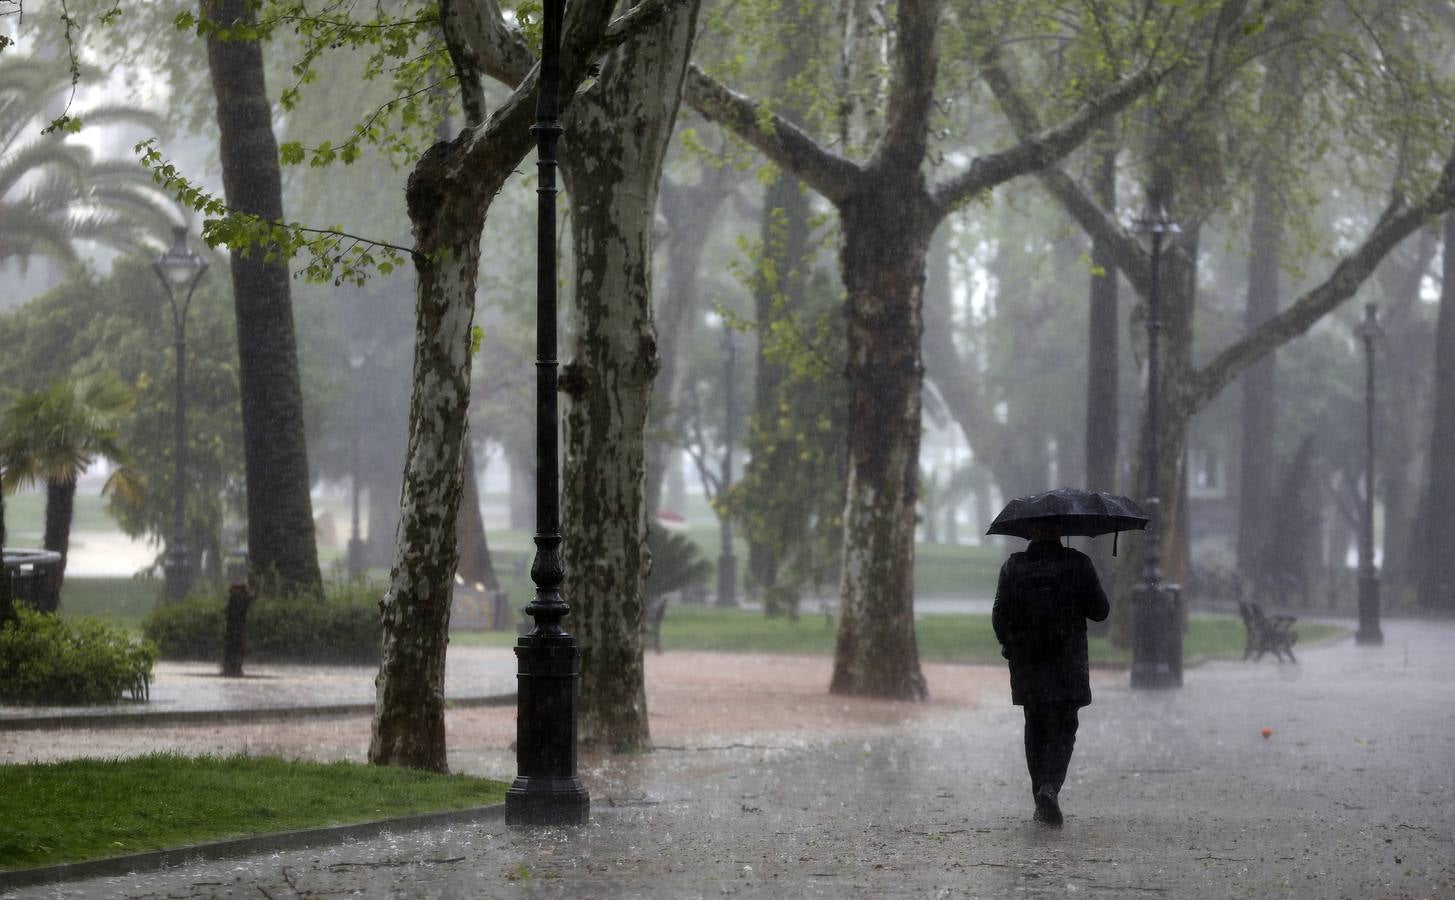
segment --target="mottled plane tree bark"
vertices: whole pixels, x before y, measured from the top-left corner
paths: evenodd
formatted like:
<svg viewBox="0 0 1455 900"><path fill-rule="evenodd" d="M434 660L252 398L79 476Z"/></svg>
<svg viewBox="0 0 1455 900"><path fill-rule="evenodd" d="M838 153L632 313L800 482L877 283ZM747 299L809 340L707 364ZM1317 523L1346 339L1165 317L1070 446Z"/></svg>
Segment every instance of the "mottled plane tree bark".
<svg viewBox="0 0 1455 900"><path fill-rule="evenodd" d="M282 593L322 597L322 589L310 495L310 482L287 258L262 248L232 252L230 266L235 303L244 450L249 563L252 573ZM220 157L226 202L232 210L271 221L284 221L280 163L265 80L261 42L230 38L225 32L207 32L208 63L216 99ZM224 29L255 24L254 7L244 0L206 0L202 14Z"/></svg>
<svg viewBox="0 0 1455 900"><path fill-rule="evenodd" d="M463 479L463 454L470 385L471 337L482 228L490 204L531 146L538 73L522 36L505 25L495 0L447 0L439 7L447 45L460 78L468 125L455 139L434 144L416 164L407 182L406 199L415 242L412 258L416 274L416 321L409 438L394 562L388 590L381 601L383 643L369 753L370 762L442 771L447 769L444 723L444 671L448 632L450 589L457 561L456 523ZM594 57L620 43L673 5L669 0L648 0L608 25L614 3L609 0L588 0L572 4L563 29L561 69L562 98L572 98ZM515 86L507 101L486 116L478 78L484 72Z"/></svg>
<svg viewBox="0 0 1455 900"><path fill-rule="evenodd" d="M581 741L618 752L650 746L643 664L644 580L650 561L646 548L647 510L645 500L646 426L658 360L652 305L652 247L658 185L681 98L681 88L696 29L699 0L683 0L628 52L619 50L604 59L596 84L574 104L565 120L567 137L561 172L570 198L575 295L571 313L573 344L561 387L569 397L563 471L565 586L582 651L579 720Z"/></svg>
<svg viewBox="0 0 1455 900"><path fill-rule="evenodd" d="M845 538L832 692L920 700L928 694L919 663L913 625L912 575L921 413L923 309L922 298L928 243L937 224L971 197L1058 160L1082 143L1094 128L1152 88L1156 74L1146 70L1120 82L1060 126L1034 135L1007 150L978 157L964 171L934 186L925 177L930 117L935 98L941 4L932 0L900 0L895 9L894 37L883 126L867 161L859 162L829 149L789 121L694 69L688 78L688 101L708 118L732 130L834 205L841 222L840 270L846 294L850 404Z"/></svg>

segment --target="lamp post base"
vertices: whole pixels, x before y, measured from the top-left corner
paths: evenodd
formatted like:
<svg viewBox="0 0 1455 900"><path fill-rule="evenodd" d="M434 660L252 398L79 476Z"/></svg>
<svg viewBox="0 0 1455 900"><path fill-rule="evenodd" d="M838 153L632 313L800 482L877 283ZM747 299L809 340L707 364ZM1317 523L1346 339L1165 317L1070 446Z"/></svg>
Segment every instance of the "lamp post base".
<svg viewBox="0 0 1455 900"><path fill-rule="evenodd" d="M1183 682L1180 601L1180 591L1178 586L1145 581L1134 592L1133 657L1130 679L1131 687L1139 689L1165 689L1181 687Z"/></svg>
<svg viewBox="0 0 1455 900"><path fill-rule="evenodd" d="M578 777L554 778L530 778L522 776L516 778L506 795L506 823L511 826L580 826L588 823L590 807L589 795Z"/></svg>
<svg viewBox="0 0 1455 900"><path fill-rule="evenodd" d="M575 639L566 633L551 635L525 635L520 638L515 649L518 661L517 775L506 797L506 819L509 826L586 825L589 817L589 795L578 778L576 760L576 706L580 653Z"/></svg>
<svg viewBox="0 0 1455 900"><path fill-rule="evenodd" d="M1365 646L1379 646L1383 644L1383 637L1380 622L1380 589L1377 575L1370 571L1365 571L1360 577L1358 597L1358 609L1359 625L1355 635L1355 644Z"/></svg>

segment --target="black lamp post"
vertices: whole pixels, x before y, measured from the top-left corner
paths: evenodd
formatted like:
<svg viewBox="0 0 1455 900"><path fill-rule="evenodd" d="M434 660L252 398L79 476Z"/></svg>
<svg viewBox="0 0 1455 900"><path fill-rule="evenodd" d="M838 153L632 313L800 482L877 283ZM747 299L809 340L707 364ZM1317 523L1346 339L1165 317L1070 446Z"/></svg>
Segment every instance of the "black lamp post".
<svg viewBox="0 0 1455 900"><path fill-rule="evenodd" d="M723 440L724 446L721 481L718 489L720 498L731 486L733 479L733 453L737 420L735 381L736 357L736 345L733 332L725 320L723 326L723 379L725 402ZM720 607L737 607L737 563L734 551L732 517L724 515L721 519L716 605Z"/></svg>
<svg viewBox="0 0 1455 900"><path fill-rule="evenodd" d="M166 290L173 325L176 373L175 380L173 522L164 561L165 589L168 599L179 600L185 598L190 588L192 575L185 543L185 505L186 469L185 446L186 412L186 374L185 359L186 323L192 297L198 284L208 268L207 261L187 247L187 226L173 226L174 240L173 246L154 260L153 267ZM186 294L179 305L177 294L184 289Z"/></svg>
<svg viewBox="0 0 1455 900"><path fill-rule="evenodd" d="M1370 302L1365 308L1365 316L1355 332L1364 341L1366 360L1365 423L1365 464L1363 500L1361 511L1359 543L1358 627L1355 637L1356 645L1382 646L1383 638L1380 622L1380 584L1374 561L1375 418L1375 376L1374 343L1384 333L1377 319L1376 305Z"/></svg>
<svg viewBox="0 0 1455 900"><path fill-rule="evenodd" d="M576 640L560 624L570 611L560 592L564 574L560 534L557 389L556 216L556 144L563 130L558 120L559 49L564 0L546 0L536 123L532 130L538 141L537 400L537 508L536 555L530 572L537 594L524 611L534 619L534 628L518 639L517 775L506 796L506 818L509 825L581 825L589 819L589 797L576 772L576 699L579 675L579 651Z"/></svg>
<svg viewBox="0 0 1455 900"><path fill-rule="evenodd" d="M1141 582L1134 592L1131 685L1135 688L1173 688L1182 685L1181 627L1177 586L1163 584L1160 566L1161 519L1160 514L1159 442L1161 421L1160 318L1160 275L1162 243L1166 235L1181 232L1160 203L1150 203L1133 223L1133 231L1150 239L1151 270L1146 327L1148 344L1147 361L1148 370L1145 455L1142 466L1146 510L1150 518L1144 548L1144 562Z"/></svg>
<svg viewBox="0 0 1455 900"><path fill-rule="evenodd" d="M346 557L347 574L350 579L360 578L364 572L364 544L361 538L360 493L361 468L360 459L362 405L360 396L353 405L351 416L350 474L351 480L351 528ZM355 390L362 396L360 375L370 356L370 348L361 342L352 341L349 346L348 363L352 371Z"/></svg>

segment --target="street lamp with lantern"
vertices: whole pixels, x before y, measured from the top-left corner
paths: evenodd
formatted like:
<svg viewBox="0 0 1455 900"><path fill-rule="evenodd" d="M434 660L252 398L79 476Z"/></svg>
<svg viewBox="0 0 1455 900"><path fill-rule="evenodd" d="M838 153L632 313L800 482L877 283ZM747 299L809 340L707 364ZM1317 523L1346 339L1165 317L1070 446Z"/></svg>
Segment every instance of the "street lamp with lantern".
<svg viewBox="0 0 1455 900"><path fill-rule="evenodd" d="M187 226L173 226L173 246L153 260L153 267L166 291L174 332L175 369L173 522L164 561L165 587L167 597L176 600L185 598L191 586L191 569L185 540L185 503L186 467L185 444L186 416L186 323L192 297L208 266L207 260L187 247Z"/></svg>
<svg viewBox="0 0 1455 900"><path fill-rule="evenodd" d="M1376 304L1368 303L1365 308L1365 317L1356 329L1356 334L1364 343L1366 359L1364 488L1362 500L1359 540L1358 626L1355 637L1356 645L1382 646L1383 638L1380 622L1380 591L1379 578L1374 561L1375 411L1375 377L1374 344L1383 334L1377 315Z"/></svg>
<svg viewBox="0 0 1455 900"><path fill-rule="evenodd" d="M357 397L351 411L351 427L352 437L350 451L351 505L351 529L347 547L346 563L348 578L355 579L361 578L365 570L364 543L361 538L360 487L361 476L360 449L362 441L361 405ZM365 342L355 340L349 342L348 363L353 374L354 390L362 394L360 374L372 354L373 346Z"/></svg>
<svg viewBox="0 0 1455 900"><path fill-rule="evenodd" d="M728 322L723 320L723 380L725 395L722 474L717 497L722 498L731 486L733 479L733 454L737 423L736 390L736 362L737 350L734 333ZM720 553L718 563L716 604L720 607L737 607L737 563L734 548L731 517L725 515L721 518L720 535Z"/></svg>
<svg viewBox="0 0 1455 900"><path fill-rule="evenodd" d="M1161 527L1159 462L1162 391L1160 360L1160 277L1162 244L1167 235L1179 233L1181 228L1170 218L1164 206L1151 200L1131 226L1133 231L1150 241L1150 280L1146 318L1148 366L1145 455L1142 462L1145 508L1149 517L1141 582L1134 591L1131 686L1135 688L1170 688L1182 685L1182 655L1178 587L1163 583L1160 562Z"/></svg>
<svg viewBox="0 0 1455 900"><path fill-rule="evenodd" d="M565 577L560 520L557 386L556 146L563 130L558 120L559 52L564 0L545 0L536 123L532 129L538 148L537 317L537 407L536 411L537 489L536 554L530 572L537 594L524 611L534 619L532 630L519 638L515 651L518 662L516 777L506 794L506 820L509 825L582 825L589 819L589 795L577 775L576 699L578 690L580 654L576 639L560 625L571 610L560 592Z"/></svg>

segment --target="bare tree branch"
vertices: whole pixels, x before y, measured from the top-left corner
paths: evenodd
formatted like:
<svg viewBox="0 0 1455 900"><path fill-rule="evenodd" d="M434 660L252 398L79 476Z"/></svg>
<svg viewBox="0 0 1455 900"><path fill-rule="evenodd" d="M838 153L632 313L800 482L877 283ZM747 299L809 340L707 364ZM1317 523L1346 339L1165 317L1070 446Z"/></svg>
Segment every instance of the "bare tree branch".
<svg viewBox="0 0 1455 900"><path fill-rule="evenodd" d="M561 75L563 112L593 60L606 51L632 38L658 20L683 0L641 0L632 10L613 20L603 22L615 6L614 0L589 0L570 4L562 38ZM463 137L467 144L466 151L453 160L454 176L463 180L456 182L492 192L497 187L470 177L470 172L496 158L516 160L527 151L533 139L529 129L534 120L540 67L533 65L520 79L510 97L484 120L468 130Z"/></svg>
<svg viewBox="0 0 1455 900"><path fill-rule="evenodd" d="M1234 379L1259 358L1306 331L1316 322L1354 294L1386 255L1409 234L1455 206L1455 151L1451 152L1437 185L1414 206L1403 209L1394 204L1388 207L1360 246L1342 258L1325 281L1308 291L1287 308L1240 341L1226 348L1194 376L1187 400L1189 410L1196 410L1211 400Z"/></svg>
<svg viewBox="0 0 1455 900"><path fill-rule="evenodd" d="M1145 297L1150 289L1150 256L1137 240L1130 234L1079 185L1061 169L1048 165L1036 173L1043 186L1078 223L1091 238L1109 248L1120 271L1139 295ZM1040 132L1041 126L1035 113L1012 81L998 54L986 54L982 62L982 74L1018 136L1024 139Z"/></svg>
<svg viewBox="0 0 1455 900"><path fill-rule="evenodd" d="M1148 68L1128 77L1088 103L1075 115L1057 127L1046 130L1039 129L1029 108L1012 89L1008 76L993 49L986 57L983 71L994 92L1005 108L1021 141L1010 149L977 158L966 171L933 189L932 198L942 215L974 194L987 190L1018 176L1047 168L1077 148L1093 130L1108 118L1118 113L1152 89L1167 72Z"/></svg>
<svg viewBox="0 0 1455 900"><path fill-rule="evenodd" d="M448 42L461 44L467 49L475 69L511 87L519 86L535 63L535 58L518 29L511 28L505 22L497 0L441 0L441 21Z"/></svg>
<svg viewBox="0 0 1455 900"><path fill-rule="evenodd" d="M840 204L857 190L864 176L864 170L854 162L824 149L803 131L783 117L766 109L759 103L724 86L693 65L689 67L683 98L704 117L730 130L833 203Z"/></svg>

